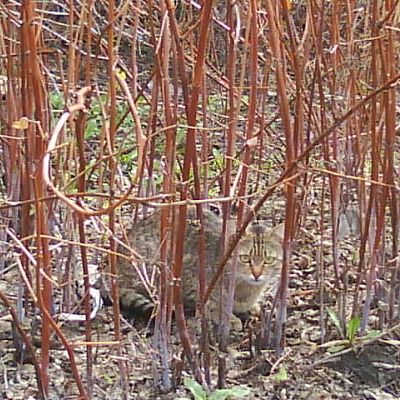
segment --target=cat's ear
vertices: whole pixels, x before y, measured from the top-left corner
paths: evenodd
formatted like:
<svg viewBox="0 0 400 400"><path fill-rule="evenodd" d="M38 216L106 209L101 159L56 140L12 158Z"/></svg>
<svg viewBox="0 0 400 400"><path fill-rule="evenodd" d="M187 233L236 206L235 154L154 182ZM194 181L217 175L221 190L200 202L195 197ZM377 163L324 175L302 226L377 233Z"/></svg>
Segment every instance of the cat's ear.
<svg viewBox="0 0 400 400"><path fill-rule="evenodd" d="M285 223L282 223L274 227L271 231L271 235L278 239L278 240L283 241L284 237Z"/></svg>
<svg viewBox="0 0 400 400"><path fill-rule="evenodd" d="M268 234L268 230L266 226L259 221L256 221L252 223L246 228L246 235L253 235L260 236L266 234Z"/></svg>

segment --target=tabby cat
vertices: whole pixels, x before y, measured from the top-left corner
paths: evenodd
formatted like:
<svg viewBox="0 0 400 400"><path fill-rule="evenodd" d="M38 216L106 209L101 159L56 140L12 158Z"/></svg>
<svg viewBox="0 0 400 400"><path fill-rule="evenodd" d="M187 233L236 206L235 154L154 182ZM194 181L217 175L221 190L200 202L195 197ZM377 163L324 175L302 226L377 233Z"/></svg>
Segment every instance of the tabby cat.
<svg viewBox="0 0 400 400"><path fill-rule="evenodd" d="M258 303L267 289L273 288L279 280L282 255L281 245L283 233L283 225L278 226L271 230L260 223L255 223L250 226L238 245L238 259L233 314L231 320L233 330L240 330L242 325L238 316L246 314L251 310L258 307ZM120 257L118 262L119 272L120 304L123 312L128 315L149 314L153 310L156 297L157 277L160 242L160 233L159 229L160 213L155 211L151 216L136 223L128 233L129 244L142 258L130 262L128 257ZM199 221L197 220L195 208L188 208L183 265L182 287L185 310L194 313L198 294L198 253ZM222 221L220 217L208 210L204 209L204 223L206 254L206 264L207 280L211 278L219 263L221 244L220 240ZM209 301L209 309L213 322L217 322L219 299L218 290L214 290ZM121 253L127 254L126 249L118 248ZM225 271L230 271L228 265Z"/></svg>

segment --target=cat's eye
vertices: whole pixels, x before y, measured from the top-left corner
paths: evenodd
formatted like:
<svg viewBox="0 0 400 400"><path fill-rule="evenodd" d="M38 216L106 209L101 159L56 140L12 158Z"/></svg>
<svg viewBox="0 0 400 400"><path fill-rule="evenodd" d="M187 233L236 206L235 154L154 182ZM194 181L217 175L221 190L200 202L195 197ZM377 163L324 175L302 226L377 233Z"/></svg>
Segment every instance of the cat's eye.
<svg viewBox="0 0 400 400"><path fill-rule="evenodd" d="M251 263L250 262L250 256L246 254L241 254L239 257L241 262L245 264Z"/></svg>
<svg viewBox="0 0 400 400"><path fill-rule="evenodd" d="M264 259L264 264L269 265L273 264L274 262L275 264L275 257L273 256L266 256Z"/></svg>

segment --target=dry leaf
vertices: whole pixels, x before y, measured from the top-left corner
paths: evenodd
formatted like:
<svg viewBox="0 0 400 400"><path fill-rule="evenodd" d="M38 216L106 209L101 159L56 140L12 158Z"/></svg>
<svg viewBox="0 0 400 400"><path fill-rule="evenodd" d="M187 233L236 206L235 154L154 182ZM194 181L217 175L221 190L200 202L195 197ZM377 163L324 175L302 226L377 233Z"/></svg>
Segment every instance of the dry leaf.
<svg viewBox="0 0 400 400"><path fill-rule="evenodd" d="M21 119L12 123L12 128L19 130L25 130L27 129L29 125L29 121L27 117L22 117Z"/></svg>

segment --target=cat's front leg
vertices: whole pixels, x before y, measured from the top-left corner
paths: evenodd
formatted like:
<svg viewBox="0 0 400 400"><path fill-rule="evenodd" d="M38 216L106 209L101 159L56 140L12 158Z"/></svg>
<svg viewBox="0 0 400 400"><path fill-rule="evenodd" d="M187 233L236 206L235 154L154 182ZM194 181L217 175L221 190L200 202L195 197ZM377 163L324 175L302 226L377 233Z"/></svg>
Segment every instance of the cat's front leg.
<svg viewBox="0 0 400 400"><path fill-rule="evenodd" d="M233 314L232 313L230 320L230 330L236 333L243 331L243 324L240 318Z"/></svg>
<svg viewBox="0 0 400 400"><path fill-rule="evenodd" d="M243 324L240 318L233 314L232 313L229 319L230 323L230 331L233 332L241 332L243 329ZM218 326L220 323L222 318L218 309L212 308L210 312L211 319L214 325L214 326Z"/></svg>

